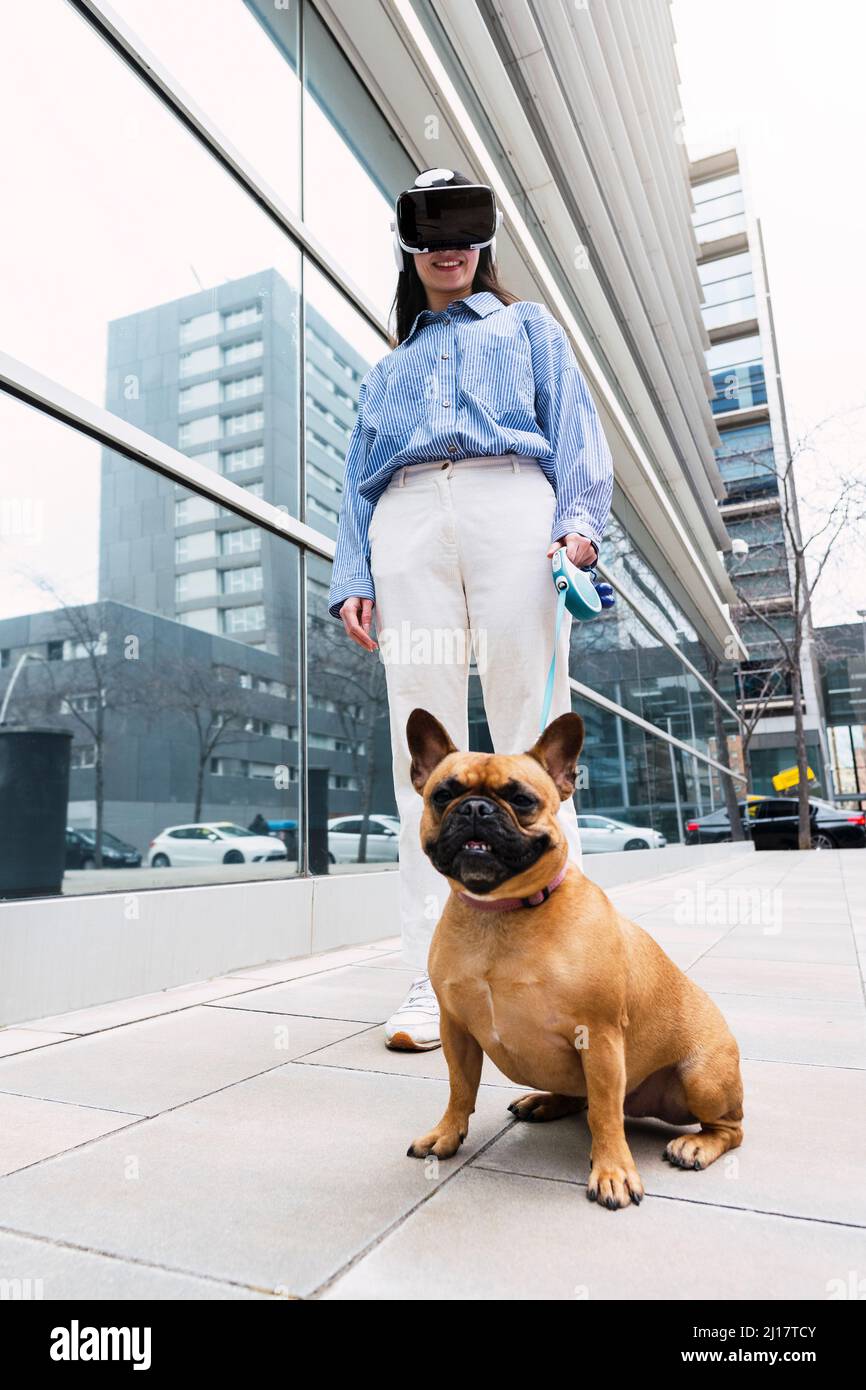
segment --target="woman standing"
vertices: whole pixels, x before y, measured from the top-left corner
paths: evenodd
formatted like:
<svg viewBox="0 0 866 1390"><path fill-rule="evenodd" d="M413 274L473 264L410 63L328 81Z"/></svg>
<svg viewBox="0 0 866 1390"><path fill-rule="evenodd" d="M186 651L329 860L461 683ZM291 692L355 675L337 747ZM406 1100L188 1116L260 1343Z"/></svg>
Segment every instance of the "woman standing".
<svg viewBox="0 0 866 1390"><path fill-rule="evenodd" d="M329 608L355 643L376 652L370 631L373 613L387 680L395 793L400 819L399 858L403 958L417 973L408 996L385 1026L386 1045L412 1051L439 1046L438 1005L426 974L427 950L450 888L421 850L419 834L422 800L410 782L406 722L413 707L424 706L441 721L459 749L468 747L468 683L470 656L476 660L493 747L512 754L535 743L551 656L556 599L549 559L561 545L578 568L594 564L609 514L613 480L610 450L565 331L542 304L517 300L499 284L492 248L499 219L492 191L449 169L426 170L398 200L394 243L401 267L395 301L397 346L361 382L357 420L348 447ZM566 609L560 633L550 720L571 709L568 664L571 619ZM581 861L574 803L568 799L559 811L573 860Z"/></svg>

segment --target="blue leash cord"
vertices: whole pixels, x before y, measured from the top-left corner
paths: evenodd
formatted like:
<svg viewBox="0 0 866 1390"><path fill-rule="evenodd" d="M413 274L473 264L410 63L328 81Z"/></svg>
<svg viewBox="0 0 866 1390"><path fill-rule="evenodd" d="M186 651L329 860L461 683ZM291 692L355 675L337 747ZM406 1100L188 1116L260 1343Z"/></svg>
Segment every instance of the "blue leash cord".
<svg viewBox="0 0 866 1390"><path fill-rule="evenodd" d="M566 603L567 591L564 587L557 590L557 600L554 633L553 650L547 680L543 703L540 732L543 732L547 724L553 693L558 642L562 619Z"/></svg>

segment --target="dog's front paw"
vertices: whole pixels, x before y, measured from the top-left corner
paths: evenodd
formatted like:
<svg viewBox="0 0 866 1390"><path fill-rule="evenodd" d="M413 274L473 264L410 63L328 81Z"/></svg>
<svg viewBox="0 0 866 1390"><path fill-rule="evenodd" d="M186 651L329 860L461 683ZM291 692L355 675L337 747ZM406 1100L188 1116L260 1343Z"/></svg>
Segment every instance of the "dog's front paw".
<svg viewBox="0 0 866 1390"><path fill-rule="evenodd" d="M587 1189L587 1198L611 1210L625 1207L632 1203L639 1205L644 1195L644 1190L639 1174L632 1164L623 1165L600 1161L592 1166Z"/></svg>
<svg viewBox="0 0 866 1390"><path fill-rule="evenodd" d="M458 1150L466 1136L467 1131L439 1126L427 1134L414 1140L410 1145L407 1151L407 1156L423 1159L431 1155L444 1159L452 1157Z"/></svg>

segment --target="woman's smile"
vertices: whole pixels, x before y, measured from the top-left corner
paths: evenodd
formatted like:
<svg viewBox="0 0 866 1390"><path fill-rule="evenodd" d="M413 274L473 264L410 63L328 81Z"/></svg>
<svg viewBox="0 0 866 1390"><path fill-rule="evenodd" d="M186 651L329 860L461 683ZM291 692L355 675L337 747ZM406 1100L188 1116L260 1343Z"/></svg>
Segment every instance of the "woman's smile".
<svg viewBox="0 0 866 1390"><path fill-rule="evenodd" d="M453 253L445 253L440 256L432 257L430 263L432 267L439 272L453 272L464 268L466 264L465 258Z"/></svg>

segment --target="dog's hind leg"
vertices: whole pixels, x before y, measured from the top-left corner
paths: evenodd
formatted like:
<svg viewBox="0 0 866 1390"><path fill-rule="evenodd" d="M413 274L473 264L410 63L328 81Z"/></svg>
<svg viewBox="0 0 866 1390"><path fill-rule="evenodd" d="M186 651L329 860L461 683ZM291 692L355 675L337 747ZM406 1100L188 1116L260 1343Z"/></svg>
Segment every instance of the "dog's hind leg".
<svg viewBox="0 0 866 1390"><path fill-rule="evenodd" d="M553 1121L583 1111L587 1105L586 1098L543 1092L534 1092L523 1096L509 1105L508 1110L519 1120L533 1122Z"/></svg>
<svg viewBox="0 0 866 1390"><path fill-rule="evenodd" d="M701 1125L700 1133L679 1136L668 1143L663 1156L676 1167L700 1170L708 1166L729 1150L742 1144L743 1092L737 1043L729 1036L710 1051L697 1053L680 1063L677 1069L689 1109Z"/></svg>

